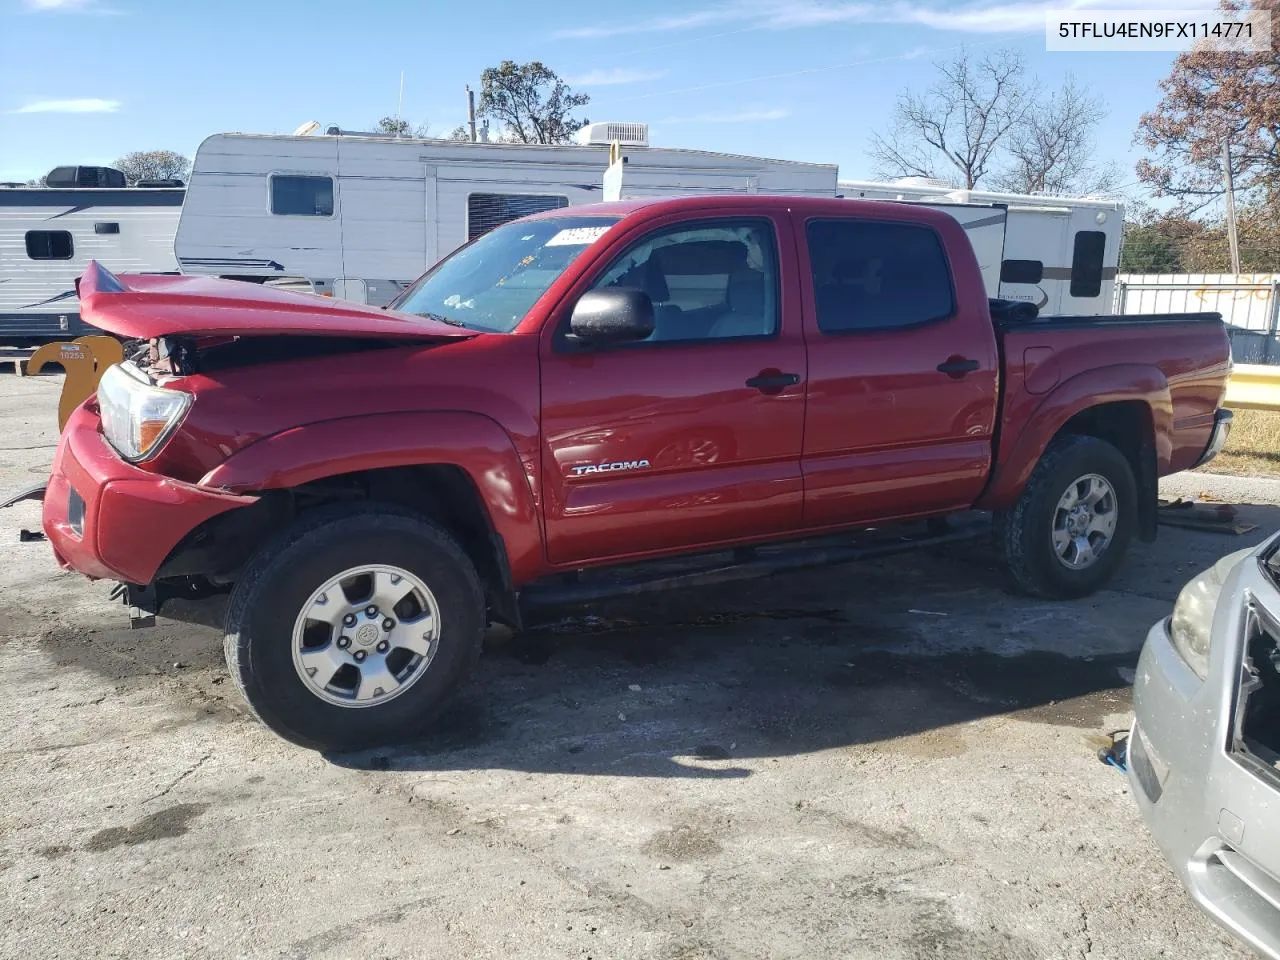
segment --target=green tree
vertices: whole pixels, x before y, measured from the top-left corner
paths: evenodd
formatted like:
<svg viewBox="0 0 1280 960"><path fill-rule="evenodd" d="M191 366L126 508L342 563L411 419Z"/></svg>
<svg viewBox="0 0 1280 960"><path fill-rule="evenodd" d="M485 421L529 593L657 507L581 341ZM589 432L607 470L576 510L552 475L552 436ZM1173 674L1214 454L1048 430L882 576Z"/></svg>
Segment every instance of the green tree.
<svg viewBox="0 0 1280 960"><path fill-rule="evenodd" d="M481 76L481 88L477 113L497 123L500 138L521 143L556 144L569 142L576 131L587 124L587 119L572 117L573 112L589 103L590 96L573 92L556 73L539 61L520 64L505 59L499 66L485 69Z"/></svg>
<svg viewBox="0 0 1280 960"><path fill-rule="evenodd" d="M186 180L191 167L190 159L181 154L168 150L133 151L116 160L114 166L125 174L126 182L131 185L141 180L175 179Z"/></svg>
<svg viewBox="0 0 1280 960"><path fill-rule="evenodd" d="M383 116L375 126L375 130L381 133L400 137L424 139L430 137L430 125L426 122L415 125L404 119L390 116Z"/></svg>

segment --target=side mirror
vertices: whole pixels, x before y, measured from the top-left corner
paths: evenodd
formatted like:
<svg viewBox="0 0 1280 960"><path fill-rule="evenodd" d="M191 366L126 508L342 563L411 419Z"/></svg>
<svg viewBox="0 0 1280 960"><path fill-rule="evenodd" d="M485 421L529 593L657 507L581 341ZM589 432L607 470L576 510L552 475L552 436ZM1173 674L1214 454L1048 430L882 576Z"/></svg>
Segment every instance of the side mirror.
<svg viewBox="0 0 1280 960"><path fill-rule="evenodd" d="M573 309L570 320L570 334L579 341L589 344L608 344L643 340L654 333L654 309L650 297L644 292L632 289L615 288L587 292L580 297Z"/></svg>

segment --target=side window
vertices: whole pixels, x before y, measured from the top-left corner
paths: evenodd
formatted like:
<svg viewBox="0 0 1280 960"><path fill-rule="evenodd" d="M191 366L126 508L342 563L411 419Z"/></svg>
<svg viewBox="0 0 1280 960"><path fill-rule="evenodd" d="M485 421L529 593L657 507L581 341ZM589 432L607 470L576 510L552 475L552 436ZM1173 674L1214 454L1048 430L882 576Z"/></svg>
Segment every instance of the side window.
<svg viewBox="0 0 1280 960"><path fill-rule="evenodd" d="M535 213L568 207L569 203L567 197L559 196L483 194L469 194L468 199L468 242L507 222Z"/></svg>
<svg viewBox="0 0 1280 960"><path fill-rule="evenodd" d="M67 231L50 231L32 230L25 233L25 244L28 257L34 260L62 260L71 259L73 255L72 235Z"/></svg>
<svg viewBox="0 0 1280 960"><path fill-rule="evenodd" d="M1071 297L1093 298L1100 295L1102 282L1106 234L1100 231L1080 231L1075 234L1070 286L1069 291Z"/></svg>
<svg viewBox="0 0 1280 960"><path fill-rule="evenodd" d="M823 332L832 333L901 328L943 319L954 313L955 303L948 262L940 239L932 229L920 225L862 220L813 220L806 225L818 326Z"/></svg>
<svg viewBox="0 0 1280 960"><path fill-rule="evenodd" d="M270 205L272 215L282 215L328 217L334 214L334 183L331 177L274 174L270 178Z"/></svg>
<svg viewBox="0 0 1280 960"><path fill-rule="evenodd" d="M646 342L772 336L779 326L777 257L772 225L765 221L735 220L658 231L627 251L595 282L593 289L618 288L637 289L647 293L655 306L655 331Z"/></svg>

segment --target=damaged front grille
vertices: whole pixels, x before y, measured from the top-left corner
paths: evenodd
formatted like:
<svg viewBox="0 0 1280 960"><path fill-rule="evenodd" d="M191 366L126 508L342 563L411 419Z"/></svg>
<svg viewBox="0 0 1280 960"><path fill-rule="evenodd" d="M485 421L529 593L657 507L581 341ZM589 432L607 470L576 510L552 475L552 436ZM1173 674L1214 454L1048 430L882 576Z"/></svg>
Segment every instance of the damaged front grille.
<svg viewBox="0 0 1280 960"><path fill-rule="evenodd" d="M1280 784L1280 625L1266 610L1252 605L1247 620L1247 636L1238 692L1232 747L1234 752L1246 759L1251 767Z"/></svg>

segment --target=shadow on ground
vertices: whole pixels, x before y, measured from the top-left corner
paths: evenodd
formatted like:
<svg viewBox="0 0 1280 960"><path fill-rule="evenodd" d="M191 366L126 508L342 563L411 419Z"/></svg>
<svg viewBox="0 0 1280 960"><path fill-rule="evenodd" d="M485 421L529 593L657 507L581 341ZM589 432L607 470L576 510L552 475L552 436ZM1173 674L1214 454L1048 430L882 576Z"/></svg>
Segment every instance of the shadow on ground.
<svg viewBox="0 0 1280 960"><path fill-rule="evenodd" d="M406 770L504 769L585 774L726 778L750 776L740 761L875 744L877 750L943 758L975 748L962 723L996 714L1099 732L1113 715L1127 712L1133 667L1148 627L1166 613L1183 582L1218 556L1260 540L1280 523L1280 508L1256 508L1260 528L1246 538L1177 530L1163 531L1158 545L1137 545L1113 591L1069 604L1042 603L1011 595L988 545L973 543L764 580L593 605L589 610L563 611L516 637L493 636L471 680L428 737L396 748L328 757L335 764L356 768ZM42 642L58 663L106 673L121 687L176 673L178 687L196 698L202 716L242 723L241 706L221 663L219 622L225 599L174 606L156 630L47 633Z"/></svg>

